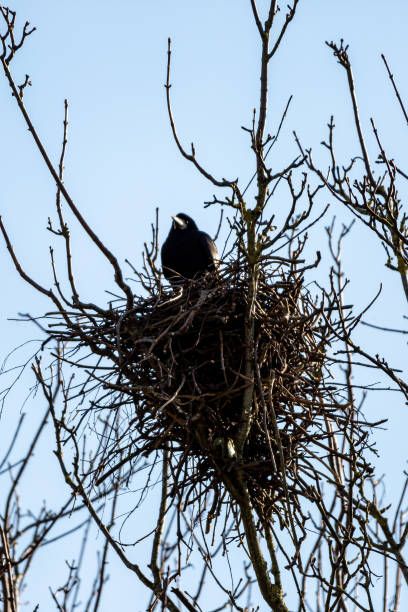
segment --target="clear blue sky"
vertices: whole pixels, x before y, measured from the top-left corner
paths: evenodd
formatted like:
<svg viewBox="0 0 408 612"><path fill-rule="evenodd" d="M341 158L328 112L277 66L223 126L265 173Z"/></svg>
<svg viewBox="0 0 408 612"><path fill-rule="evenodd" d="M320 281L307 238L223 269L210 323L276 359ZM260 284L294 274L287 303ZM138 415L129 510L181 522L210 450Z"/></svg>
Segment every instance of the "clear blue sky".
<svg viewBox="0 0 408 612"><path fill-rule="evenodd" d="M173 42L173 107L180 137L186 145L194 141L199 159L218 176L250 178L254 166L247 137L239 126L250 124L252 109L257 102L259 53L257 32L251 17L249 0L210 0L203 2L157 0L149 2L125 0L115 4L102 0L62 2L20 0L14 3L22 20L27 18L38 28L12 66L21 82L29 72L33 85L25 94L26 104L52 158L57 161L60 147L64 97L70 102L69 144L66 160L65 184L85 217L122 263L126 257L137 263L157 205L160 209L161 240L168 231L170 215L182 211L192 214L206 231L214 235L218 224L218 213L203 210L203 201L211 199L214 189L180 156L172 139L165 109L164 89L167 39L170 35ZM403 168L407 169L406 133L379 55L385 53L408 101L408 75L406 70L408 6L405 0L313 0L301 0L297 17L271 67L269 131L274 133L289 94L295 97L273 164L284 165L295 151L291 130L296 129L305 144L318 149L331 114L335 114L339 151L346 156L357 152L344 76L323 41L343 37L349 42L363 121L365 126L374 115L384 142ZM40 282L52 285L48 254L51 237L45 228L48 216L54 216L54 187L22 120L4 79L0 79L0 210L22 262ZM345 257L346 272L353 284L348 298L362 308L376 292L383 276L384 292L369 320L394 326L403 326L402 316L406 310L398 280L385 270L383 252L367 231L357 227ZM47 305L15 275L4 245L0 243L0 267L4 288L0 316L1 352L3 357L16 345L36 335L31 328L7 320L18 312L41 313ZM390 490L395 492L406 457L405 449L406 409L396 398L393 403L378 394L368 405L369 417L390 414L390 429L378 436L383 467L391 476ZM111 272L76 224L72 224L74 262L84 299L104 300L104 290L113 288ZM127 593L122 610L143 610L133 603L141 591L110 558L118 586L112 589L102 610L111 610L118 593ZM406 361L406 346L395 337L375 338L393 365L400 366ZM29 580L28 594L32 602L48 601L41 609L51 609L46 582L37 576L35 585ZM53 493L61 486L49 463L46 443L41 454L44 496L49 481ZM17 417L24 394L21 389L7 405L2 419ZM43 406L38 398L25 406L33 423ZM55 562L44 552L42 569L53 575ZM313 236L315 249L321 247L322 229ZM330 210L340 218L347 218L334 202ZM38 493L36 474L31 481ZM260 11L268 3L259 1Z"/></svg>

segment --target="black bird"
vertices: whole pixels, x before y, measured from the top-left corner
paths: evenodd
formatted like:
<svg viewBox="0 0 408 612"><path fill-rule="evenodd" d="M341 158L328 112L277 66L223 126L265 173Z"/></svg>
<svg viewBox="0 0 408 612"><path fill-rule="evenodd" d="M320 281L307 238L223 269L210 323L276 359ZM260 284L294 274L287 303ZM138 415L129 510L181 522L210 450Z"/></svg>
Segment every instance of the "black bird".
<svg viewBox="0 0 408 612"><path fill-rule="evenodd" d="M215 244L209 235L204 232L199 230L193 219L184 213L180 213L176 216L172 217L173 221L170 231L167 238L162 246L161 255L163 274L172 284L176 284L184 279L191 279L196 278L202 275L207 271L215 271L218 264L218 252Z"/></svg>

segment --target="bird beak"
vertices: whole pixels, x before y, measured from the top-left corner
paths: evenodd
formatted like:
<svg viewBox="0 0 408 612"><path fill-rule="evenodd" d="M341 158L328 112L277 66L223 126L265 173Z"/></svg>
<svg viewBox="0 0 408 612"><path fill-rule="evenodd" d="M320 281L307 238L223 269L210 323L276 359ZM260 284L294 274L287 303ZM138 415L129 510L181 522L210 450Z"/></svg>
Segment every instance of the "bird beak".
<svg viewBox="0 0 408 612"><path fill-rule="evenodd" d="M172 216L174 228L179 227L179 229L184 229L187 227L187 223L184 220L177 216Z"/></svg>

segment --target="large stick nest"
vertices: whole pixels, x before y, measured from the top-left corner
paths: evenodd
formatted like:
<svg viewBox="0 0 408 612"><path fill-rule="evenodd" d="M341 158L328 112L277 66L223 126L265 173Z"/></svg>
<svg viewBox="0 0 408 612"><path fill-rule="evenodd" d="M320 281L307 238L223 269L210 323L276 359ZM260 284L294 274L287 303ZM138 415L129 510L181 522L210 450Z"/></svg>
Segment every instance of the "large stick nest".
<svg viewBox="0 0 408 612"><path fill-rule="evenodd" d="M141 302L133 315L122 324L123 345L134 384L141 389L137 396L138 418L135 423L144 442L145 451L164 447L169 442L173 448L207 459L214 455L232 458L235 440L241 424L244 391L251 383L245 375L246 343L245 325L250 326L247 315L250 307L247 301L248 289L245 280L228 275L213 286L200 282L185 286L175 297ZM274 430L277 423L288 462L299 437L303 438L313 419L325 353L315 329L317 312L311 311L311 303L301 299L300 282L277 282L271 285L261 281L255 306L255 360L259 369L255 374L259 381L254 390L255 416L244 450L244 458L248 471L263 472L265 486L273 475L271 468L271 445L275 438Z"/></svg>
<svg viewBox="0 0 408 612"><path fill-rule="evenodd" d="M131 312L121 308L111 310L109 317L84 324L84 319L79 320L77 340L103 355L109 352L112 368L103 378L103 388L110 389L109 403L115 409L132 404L133 410L126 409L120 442L112 446L102 459L99 474L101 479L115 472L115 466L166 449L171 451L177 465L175 481L184 496L197 498L197 488L205 492L213 490L217 498L238 472L246 483L254 506L267 517L287 495L298 496L300 487L307 498L307 485L300 486L312 446L322 455L329 454L334 434L346 428L347 408L332 383L327 351L339 325L334 319L336 308L334 304L315 303L303 286L301 276L295 273L260 276L254 303L248 304L249 289L247 273L235 265L227 267L217 280L212 277L190 282L170 290L161 290L147 297L139 298ZM244 447L238 451L237 445L243 425L243 405L249 398L252 416L249 432ZM252 377L248 377L247 359L256 364ZM255 342L250 346L247 339L252 336Z"/></svg>
<svg viewBox="0 0 408 612"><path fill-rule="evenodd" d="M266 519L274 512L279 514L290 497L300 513L299 494L310 499L309 479L318 477L319 467L336 454L336 435L345 437L349 422L349 404L333 377L332 345L344 334L345 318L338 316L339 302L335 291L316 302L304 286L302 276L295 271L260 274L253 303L248 302L250 291L247 271L236 264L226 267L216 280L213 275L169 289L159 288L146 297L139 297L130 311L121 305L91 317L79 314L76 326L64 330L54 328L53 335L74 346L69 363L81 365L78 349L85 346L102 360L103 375L91 374L92 392L99 386L103 400L91 402L91 411L97 412L103 408L120 415L121 433L105 445L96 479L98 483L115 473L118 466L133 465L142 457L153 457L165 449L171 451L173 484L186 503L212 491L217 500L238 481L244 483L260 516ZM244 406L250 407L251 422L244 446L239 447L244 426ZM366 439L365 425L354 420L353 431L360 447Z"/></svg>

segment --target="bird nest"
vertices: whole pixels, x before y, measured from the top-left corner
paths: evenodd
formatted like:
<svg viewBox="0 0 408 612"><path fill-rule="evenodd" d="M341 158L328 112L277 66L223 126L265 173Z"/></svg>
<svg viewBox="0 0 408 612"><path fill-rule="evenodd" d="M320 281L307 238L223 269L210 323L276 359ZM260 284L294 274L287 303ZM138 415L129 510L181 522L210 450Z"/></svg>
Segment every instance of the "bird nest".
<svg viewBox="0 0 408 612"><path fill-rule="evenodd" d="M87 344L86 337L93 339L91 351L103 354L107 346L114 347L111 370L103 379L103 389L110 389L109 404L117 409L122 405L127 407L123 425L124 437L102 457L98 473L99 481L115 473L115 467L161 451L170 451L175 469L173 479L186 502L197 497L197 490L213 491L216 498L233 485L236 477L245 482L253 505L263 517L270 517L289 496L297 497L307 478L302 469L314 453L327 454L333 438L347 424L347 408L332 380L328 348L339 326L335 319L335 305L314 302L302 283L301 275L294 273L259 277L255 300L249 304L248 275L236 265L226 268L216 281L213 276L139 298L131 311L120 308L111 310L111 318L81 333L81 342ZM308 486L304 484L302 493L308 498Z"/></svg>

